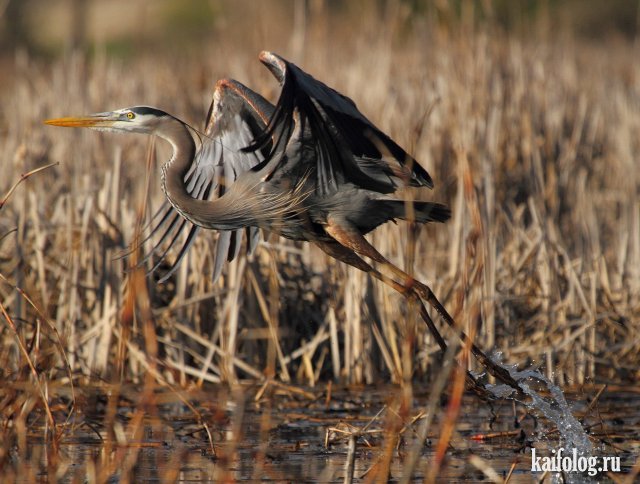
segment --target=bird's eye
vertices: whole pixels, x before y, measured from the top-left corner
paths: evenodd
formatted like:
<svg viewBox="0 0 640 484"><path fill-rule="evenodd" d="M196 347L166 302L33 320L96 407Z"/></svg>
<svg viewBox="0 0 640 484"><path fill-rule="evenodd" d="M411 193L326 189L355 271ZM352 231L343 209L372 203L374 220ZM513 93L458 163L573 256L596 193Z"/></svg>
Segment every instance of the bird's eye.
<svg viewBox="0 0 640 484"><path fill-rule="evenodd" d="M133 119L135 118L135 114L132 112L127 112L127 114L126 115L128 119Z"/></svg>

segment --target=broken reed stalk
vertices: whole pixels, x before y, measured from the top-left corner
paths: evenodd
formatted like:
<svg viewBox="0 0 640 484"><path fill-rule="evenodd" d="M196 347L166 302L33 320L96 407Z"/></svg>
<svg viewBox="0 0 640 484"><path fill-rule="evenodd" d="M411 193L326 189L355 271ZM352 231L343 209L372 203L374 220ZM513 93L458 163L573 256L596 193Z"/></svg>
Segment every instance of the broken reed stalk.
<svg viewBox="0 0 640 484"><path fill-rule="evenodd" d="M48 164L34 169L28 172L21 174L18 180L13 184L5 195L0 201L0 211L3 207L7 202L10 197L20 184L32 176L51 167L59 165L59 162L52 162Z"/></svg>
<svg viewBox="0 0 640 484"><path fill-rule="evenodd" d="M405 461L401 478L400 483L405 484L411 481L414 474L427 439L428 434L440 406L440 399L445 389L450 382L450 376L455 364L455 360L460 343L457 341L447 348L443 358L441 370L435 380L431 387L428 402L424 412L424 417L418 428L418 431L409 448L409 453Z"/></svg>
<svg viewBox="0 0 640 484"><path fill-rule="evenodd" d="M357 437L354 433L348 437L347 454L345 462L345 473L343 481L344 484L351 484L353 481L355 466L355 461L357 442Z"/></svg>
<svg viewBox="0 0 640 484"><path fill-rule="evenodd" d="M25 358L32 375L40 397L49 423L54 436L53 442L57 442L58 429L54 418L44 389L38 373L24 344L16 326L11 317L6 310L5 306L0 301L0 310L5 320L12 330L14 334L20 350Z"/></svg>
<svg viewBox="0 0 640 484"><path fill-rule="evenodd" d="M62 340L58 331L54 324L47 318L27 294L20 288L10 283L0 271L0 279L15 290L28 304L35 312L43 322L45 322L48 328L55 336L54 341L61 357L64 363L65 370L68 374L71 397L71 403L67 417L67 422L73 416L76 405L76 399L74 381L71 365L67 356ZM21 345L20 337L13 326L15 336ZM6 320L8 316L3 307L3 314Z"/></svg>

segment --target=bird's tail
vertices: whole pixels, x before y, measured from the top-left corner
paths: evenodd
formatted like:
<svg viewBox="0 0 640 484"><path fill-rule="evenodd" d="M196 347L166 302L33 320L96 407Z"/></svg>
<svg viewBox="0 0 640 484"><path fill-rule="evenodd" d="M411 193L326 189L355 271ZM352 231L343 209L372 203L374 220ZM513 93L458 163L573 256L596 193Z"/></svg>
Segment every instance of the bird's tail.
<svg viewBox="0 0 640 484"><path fill-rule="evenodd" d="M405 201L398 200L396 201L385 201L385 204L392 209L394 218L405 220L414 221L418 223L437 222L446 222L451 216L451 211L447 206L439 203L431 202L413 201L413 209Z"/></svg>

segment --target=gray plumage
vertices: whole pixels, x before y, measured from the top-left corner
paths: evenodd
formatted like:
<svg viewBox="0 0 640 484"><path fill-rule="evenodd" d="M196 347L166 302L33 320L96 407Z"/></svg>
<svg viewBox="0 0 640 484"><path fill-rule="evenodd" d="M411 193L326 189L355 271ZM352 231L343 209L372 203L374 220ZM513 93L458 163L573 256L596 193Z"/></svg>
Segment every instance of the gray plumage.
<svg viewBox="0 0 640 484"><path fill-rule="evenodd" d="M418 163L360 112L354 102L275 54L264 52L259 57L281 84L281 94L276 106L234 79L217 82L203 134L173 116L155 108L141 106L80 118L50 121L51 124L154 134L168 141L173 146L173 156L162 166L162 186L168 201L154 217L154 226L148 237L154 237L154 248L145 260L156 253L158 259L152 270L156 270L171 248L186 234L174 264L162 280L173 273L202 228L218 230L213 278L218 279L225 261L233 260L239 254L243 234L247 236L247 251L252 252L259 241L259 229L275 232L290 239L315 242L324 247L337 241L327 228L331 223L344 230L365 234L389 220L406 218L411 212L416 222L445 221L451 216L448 207L427 201L413 202L413 210L407 211L405 202L394 197L394 192L401 187L433 187L431 177Z"/></svg>

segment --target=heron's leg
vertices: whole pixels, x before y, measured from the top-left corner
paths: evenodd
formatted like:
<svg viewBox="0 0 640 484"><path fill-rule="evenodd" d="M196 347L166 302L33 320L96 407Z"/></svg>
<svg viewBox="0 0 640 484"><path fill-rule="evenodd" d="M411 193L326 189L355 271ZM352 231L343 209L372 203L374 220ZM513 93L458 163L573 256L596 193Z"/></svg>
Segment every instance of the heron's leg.
<svg viewBox="0 0 640 484"><path fill-rule="evenodd" d="M469 348L478 361L493 375L500 380L516 389L521 390L519 386L507 370L499 366L489 359L486 355L478 346L474 344L465 332L458 328L454 320L427 285L414 278L393 264L377 251L356 228L346 221L337 221L333 218L329 218L328 223L325 227L325 231L334 238L337 242L361 256L365 256L380 264L399 277L403 278L404 284L400 285L403 289L398 291L404 294L404 291L416 293L427 301L440 315L451 328L458 334L461 339ZM429 317L422 305L421 314L426 323L425 315Z"/></svg>
<svg viewBox="0 0 640 484"><path fill-rule="evenodd" d="M352 250L338 243L322 242L315 242L317 246L330 256L334 258L359 269L386 284L401 294L410 301L418 305L420 309L421 316L431 333L443 352L447 349L447 344L437 329L432 319L428 313L422 301L412 287L406 287L389 277L379 272L360 257ZM482 383L466 369L466 378L469 390L470 388L483 399L490 399L491 397Z"/></svg>
<svg viewBox="0 0 640 484"><path fill-rule="evenodd" d="M447 346L445 341L437 329L432 319L428 313L422 301L412 288L404 286L393 279L383 274L378 271L365 261L352 250L338 243L322 242L315 242L317 246L330 256L362 271L381 281L401 294L410 301L418 305L420 309L420 314L442 351L446 350Z"/></svg>
<svg viewBox="0 0 640 484"><path fill-rule="evenodd" d="M362 256L367 257L380 264L393 274L402 279L404 288L412 288L434 308L450 326L455 327L455 322L444 307L435 296L431 289L426 285L396 266L385 258L374 246L370 244L357 228L353 227L350 223L343 221L338 222L334 219L330 218L326 227L325 231L334 238L337 242Z"/></svg>

